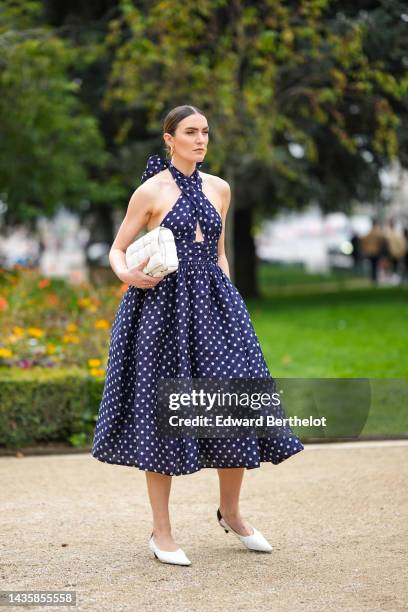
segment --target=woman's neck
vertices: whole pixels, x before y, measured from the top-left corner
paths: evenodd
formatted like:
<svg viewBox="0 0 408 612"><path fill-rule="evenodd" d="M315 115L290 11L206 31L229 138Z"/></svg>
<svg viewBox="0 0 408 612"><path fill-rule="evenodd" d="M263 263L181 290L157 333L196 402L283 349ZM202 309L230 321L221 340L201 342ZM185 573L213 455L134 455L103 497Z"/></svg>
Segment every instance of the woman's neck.
<svg viewBox="0 0 408 612"><path fill-rule="evenodd" d="M190 162L179 157L175 156L173 156L170 161L171 161L172 165L176 167L179 171L188 176L191 176L194 172L196 168L196 162Z"/></svg>

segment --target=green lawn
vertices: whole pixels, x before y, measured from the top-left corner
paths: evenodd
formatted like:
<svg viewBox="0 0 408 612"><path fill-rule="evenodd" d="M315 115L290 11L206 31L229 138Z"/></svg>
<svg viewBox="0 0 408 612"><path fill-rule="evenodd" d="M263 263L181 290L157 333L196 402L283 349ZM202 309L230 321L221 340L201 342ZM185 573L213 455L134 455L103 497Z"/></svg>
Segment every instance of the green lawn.
<svg viewBox="0 0 408 612"><path fill-rule="evenodd" d="M306 273L302 264L271 264L260 260L257 265L257 271L258 281L261 287L266 290L269 287L280 287L300 285L312 285L318 283L331 282L336 281L340 283L344 281L366 277L351 270L345 269L339 269L331 270L326 273Z"/></svg>
<svg viewBox="0 0 408 612"><path fill-rule="evenodd" d="M302 377L408 377L408 288L371 288L357 290L344 290L331 293L317 292L304 295L279 295L279 288L274 296L257 300L246 300L256 330L268 364L273 374L277 376Z"/></svg>
<svg viewBox="0 0 408 612"><path fill-rule="evenodd" d="M277 288L274 296L246 302L271 374L276 378L360 378L381 379L370 382L372 392L366 424L361 435L396 435L408 432L407 414L408 348L408 288L371 288L330 292L311 292L305 295L280 295ZM287 415L305 416L310 414L309 408L295 397L294 401L284 404ZM329 431L309 430L309 436L329 435ZM304 430L293 428L301 436L306 434ZM343 422L350 418L350 413L345 412ZM333 401L330 401L332 417L334 413ZM407 380L401 382L393 380L398 378Z"/></svg>

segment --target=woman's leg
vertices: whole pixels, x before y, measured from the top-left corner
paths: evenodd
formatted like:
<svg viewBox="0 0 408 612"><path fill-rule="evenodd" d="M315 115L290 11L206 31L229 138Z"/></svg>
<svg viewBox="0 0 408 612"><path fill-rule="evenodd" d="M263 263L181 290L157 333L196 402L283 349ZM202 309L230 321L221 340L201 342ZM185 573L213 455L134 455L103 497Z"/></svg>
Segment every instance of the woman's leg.
<svg viewBox="0 0 408 612"><path fill-rule="evenodd" d="M171 527L169 513L169 500L172 480L172 476L167 475L154 472L146 471L146 476L148 493L152 510L153 520L153 534L155 542L160 549L166 551L174 551L178 548L173 539L171 532Z"/></svg>
<svg viewBox="0 0 408 612"><path fill-rule="evenodd" d="M370 265L370 273L371 279L373 283L377 283L378 281L378 261L379 257L377 256L371 256L369 257Z"/></svg>
<svg viewBox="0 0 408 612"><path fill-rule="evenodd" d="M225 520L235 531L241 535L251 535L253 532L250 524L241 517L239 507L239 502L240 492L244 474L245 468L218 468L220 495L220 502L219 506L221 514Z"/></svg>

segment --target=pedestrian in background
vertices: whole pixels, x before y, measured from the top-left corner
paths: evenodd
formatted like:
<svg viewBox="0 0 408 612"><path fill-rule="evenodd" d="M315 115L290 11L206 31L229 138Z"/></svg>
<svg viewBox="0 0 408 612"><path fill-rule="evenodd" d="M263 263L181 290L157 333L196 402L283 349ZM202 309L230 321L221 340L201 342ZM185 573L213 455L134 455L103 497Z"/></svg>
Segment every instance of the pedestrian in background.
<svg viewBox="0 0 408 612"><path fill-rule="evenodd" d="M362 269L362 261L363 259L361 245L361 240L358 234L354 231L351 238L352 249L353 269L355 273L361 273Z"/></svg>
<svg viewBox="0 0 408 612"><path fill-rule="evenodd" d="M386 246L385 235L376 217L372 218L372 226L368 234L361 239L361 247L363 256L369 259L370 265L370 276L373 283L378 284L378 265L380 257L384 254L384 246Z"/></svg>
<svg viewBox="0 0 408 612"><path fill-rule="evenodd" d="M404 265L403 266L403 270L402 277L403 281L407 281L408 283L408 226L405 226L403 230L403 234L406 242L407 248L405 254L403 258Z"/></svg>
<svg viewBox="0 0 408 612"><path fill-rule="evenodd" d="M403 260L407 252L407 241L403 233L400 232L396 229L394 220L390 219L384 231L388 250L388 256L391 266L391 280L395 285L401 281Z"/></svg>

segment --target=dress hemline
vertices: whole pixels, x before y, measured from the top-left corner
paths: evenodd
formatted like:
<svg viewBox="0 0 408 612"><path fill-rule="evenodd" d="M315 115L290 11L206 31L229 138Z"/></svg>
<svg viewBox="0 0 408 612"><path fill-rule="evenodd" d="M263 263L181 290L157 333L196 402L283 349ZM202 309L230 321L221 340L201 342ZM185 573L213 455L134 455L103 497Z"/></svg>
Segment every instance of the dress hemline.
<svg viewBox="0 0 408 612"><path fill-rule="evenodd" d="M270 463L274 465L278 465L304 450L304 446L302 444L298 449L294 449L289 456L283 456L278 459L261 459L257 464L245 464L229 466L222 465L206 464L207 465L202 464L196 469L176 473L169 471L163 471L145 468L141 467L139 464L132 462L127 463L120 460L103 458L93 453L90 454L93 458L103 463L114 465L119 465L124 467L135 468L139 469L140 471L158 473L171 476L179 476L193 474L205 469L212 469L245 468L249 470L260 468L262 463Z"/></svg>

